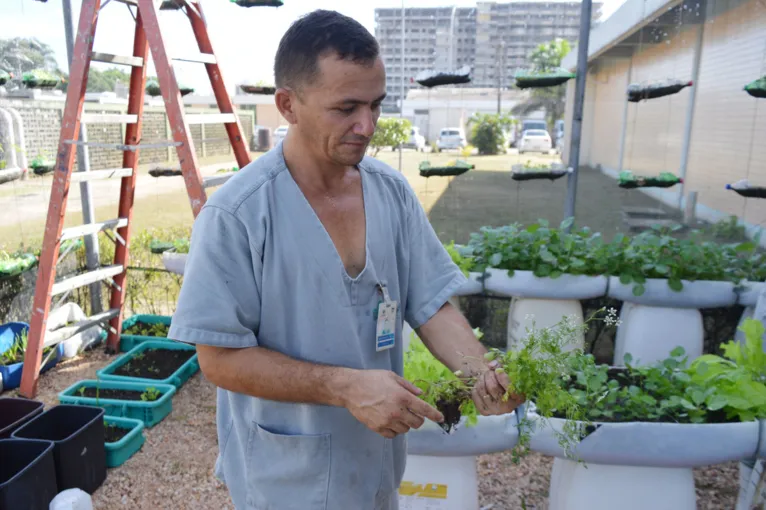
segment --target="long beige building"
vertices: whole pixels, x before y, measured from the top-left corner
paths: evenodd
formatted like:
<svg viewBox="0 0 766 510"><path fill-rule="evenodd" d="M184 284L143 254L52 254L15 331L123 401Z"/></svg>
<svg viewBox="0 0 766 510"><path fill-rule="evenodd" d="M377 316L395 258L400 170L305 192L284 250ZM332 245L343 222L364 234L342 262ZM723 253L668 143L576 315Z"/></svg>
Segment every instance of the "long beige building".
<svg viewBox="0 0 766 510"><path fill-rule="evenodd" d="M665 190L645 190L666 203L683 208L691 191L697 192L696 213L701 220L716 221L735 214L753 234L766 223L766 199L744 199L724 186L746 178L753 185L766 187L766 99L755 99L743 91L744 85L766 74L766 0L627 0L612 16L591 31L580 164L598 167L605 173L615 176L622 169L653 176L667 170L683 177L685 184ZM626 89L630 83L649 83L668 79L690 80L695 84L676 94L637 103L627 101ZM575 81L570 80L568 87L564 157L568 159ZM577 56L574 49L564 62L565 67L575 69Z"/></svg>

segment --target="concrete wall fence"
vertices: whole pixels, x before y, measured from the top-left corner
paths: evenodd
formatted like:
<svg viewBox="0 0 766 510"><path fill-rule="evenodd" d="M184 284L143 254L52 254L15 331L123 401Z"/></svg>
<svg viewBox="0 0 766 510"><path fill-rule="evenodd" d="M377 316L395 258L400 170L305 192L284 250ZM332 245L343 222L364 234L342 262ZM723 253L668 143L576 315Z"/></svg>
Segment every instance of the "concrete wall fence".
<svg viewBox="0 0 766 510"><path fill-rule="evenodd" d="M21 116L25 139L26 153L28 161L38 156L50 160L55 160L65 102L18 99L0 99L0 108L17 110ZM191 134L198 158L233 154L223 124L190 125ZM142 143L170 141L172 136L164 107L145 105L142 132ZM87 126L88 142L124 144L125 124L95 124ZM122 166L122 150L90 147L91 170L118 168ZM178 160L175 147L139 150L139 164L178 166ZM243 132L246 145L250 146L255 124L255 111L236 110ZM93 104L85 103L84 111L90 113L126 113L126 105ZM185 113L212 113L211 109L186 107ZM8 159L8 149L0 155L0 161ZM0 130L7 129L4 124L0 123ZM0 132L0 140L4 138Z"/></svg>

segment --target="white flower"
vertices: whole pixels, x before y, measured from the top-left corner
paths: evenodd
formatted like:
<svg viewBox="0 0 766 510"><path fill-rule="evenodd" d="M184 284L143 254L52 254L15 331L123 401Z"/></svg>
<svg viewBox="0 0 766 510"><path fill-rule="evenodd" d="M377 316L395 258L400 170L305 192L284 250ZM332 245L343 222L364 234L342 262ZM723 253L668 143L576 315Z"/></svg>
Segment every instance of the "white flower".
<svg viewBox="0 0 766 510"><path fill-rule="evenodd" d="M609 308L607 311L609 315L616 315L617 312L615 308Z"/></svg>
<svg viewBox="0 0 766 510"><path fill-rule="evenodd" d="M526 319L524 320L534 320L535 317L534 314L526 314L524 318Z"/></svg>

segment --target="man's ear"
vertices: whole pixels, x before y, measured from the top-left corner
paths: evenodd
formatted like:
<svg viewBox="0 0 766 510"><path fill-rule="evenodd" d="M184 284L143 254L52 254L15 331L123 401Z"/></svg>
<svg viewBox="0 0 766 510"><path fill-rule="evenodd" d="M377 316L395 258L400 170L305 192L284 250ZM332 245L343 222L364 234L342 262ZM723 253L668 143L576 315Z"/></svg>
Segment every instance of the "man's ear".
<svg viewBox="0 0 766 510"><path fill-rule="evenodd" d="M297 100L296 93L292 89L286 88L278 88L275 93L275 102L276 106L283 118L291 124L297 123L297 118L295 114L294 107Z"/></svg>

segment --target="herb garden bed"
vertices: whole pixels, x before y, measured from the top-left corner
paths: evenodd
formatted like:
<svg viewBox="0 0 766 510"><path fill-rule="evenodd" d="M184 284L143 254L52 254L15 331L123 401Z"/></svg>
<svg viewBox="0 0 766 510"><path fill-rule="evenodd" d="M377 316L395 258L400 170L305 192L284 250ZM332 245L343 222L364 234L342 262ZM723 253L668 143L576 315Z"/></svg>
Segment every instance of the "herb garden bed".
<svg viewBox="0 0 766 510"><path fill-rule="evenodd" d="M122 330L120 337L120 352L127 352L146 341L163 341L174 342L167 338L172 318L168 316L145 314L137 314L128 318L123 321ZM102 336L107 336L104 332Z"/></svg>
<svg viewBox="0 0 766 510"><path fill-rule="evenodd" d="M177 342L157 341L148 340L143 342L101 370L97 371L97 376L104 380L125 381L151 383L156 382L164 384L171 384L178 388L200 369L195 347L190 345Z"/></svg>
<svg viewBox="0 0 766 510"><path fill-rule="evenodd" d="M144 426L142 421L133 419L104 416L104 426L106 457L106 461L107 467L111 468L119 466L129 459L135 453L140 450L145 441L143 433Z"/></svg>
<svg viewBox="0 0 766 510"><path fill-rule="evenodd" d="M76 383L59 394L59 401L63 403L101 407L105 409L105 415L131 418L140 420L148 427L153 427L168 415L172 409L172 397L176 392L176 386L158 383L127 382L104 380L84 380Z"/></svg>

